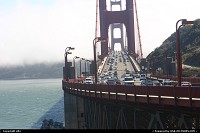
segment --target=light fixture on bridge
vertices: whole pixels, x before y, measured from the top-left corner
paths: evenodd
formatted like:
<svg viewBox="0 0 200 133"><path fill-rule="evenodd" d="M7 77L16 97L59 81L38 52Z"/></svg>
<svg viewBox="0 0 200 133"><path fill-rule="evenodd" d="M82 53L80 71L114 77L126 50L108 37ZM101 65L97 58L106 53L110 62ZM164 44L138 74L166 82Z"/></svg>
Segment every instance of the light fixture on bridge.
<svg viewBox="0 0 200 133"><path fill-rule="evenodd" d="M107 42L107 38L101 37L97 37L95 38L97 42L101 41L102 42Z"/></svg>
<svg viewBox="0 0 200 133"><path fill-rule="evenodd" d="M87 70L86 72L86 62L92 62L89 60L85 60L85 79L87 75L86 74ZM89 75L89 71L88 69L88 73Z"/></svg>
<svg viewBox="0 0 200 133"><path fill-rule="evenodd" d="M65 50L65 52L71 50L75 50L75 48L73 47L67 47Z"/></svg>
<svg viewBox="0 0 200 133"><path fill-rule="evenodd" d="M65 62L66 76L66 81L68 81L68 65L67 56L68 54L72 54L73 53L68 51L76 49L72 47L67 47L65 50Z"/></svg>
<svg viewBox="0 0 200 133"><path fill-rule="evenodd" d="M76 67L75 63L75 59L79 58L81 57L76 56L73 58L74 70L74 83L76 79L76 70L75 65Z"/></svg>
<svg viewBox="0 0 200 133"><path fill-rule="evenodd" d="M65 52L68 54L72 54L72 52Z"/></svg>
<svg viewBox="0 0 200 133"><path fill-rule="evenodd" d="M176 24L176 45L177 59L177 74L178 82L178 86L181 86L181 82L182 70L182 62L180 48L180 35L179 31L182 25L183 26L189 24L194 24L194 21L187 21L187 19L181 19L177 21ZM183 23L178 27L178 23L181 22Z"/></svg>
<svg viewBox="0 0 200 133"><path fill-rule="evenodd" d="M81 69L82 65L81 67L81 61L86 59L84 58L80 58L80 79L81 77Z"/></svg>
<svg viewBox="0 0 200 133"><path fill-rule="evenodd" d="M182 25L193 24L194 24L194 21L187 21L187 19L182 19Z"/></svg>
<svg viewBox="0 0 200 133"><path fill-rule="evenodd" d="M93 40L93 44L94 58L94 70L95 80L95 84L97 84L97 65L96 62L97 64L96 57L96 43L99 42L106 42L109 40L107 38L101 37L97 37Z"/></svg>

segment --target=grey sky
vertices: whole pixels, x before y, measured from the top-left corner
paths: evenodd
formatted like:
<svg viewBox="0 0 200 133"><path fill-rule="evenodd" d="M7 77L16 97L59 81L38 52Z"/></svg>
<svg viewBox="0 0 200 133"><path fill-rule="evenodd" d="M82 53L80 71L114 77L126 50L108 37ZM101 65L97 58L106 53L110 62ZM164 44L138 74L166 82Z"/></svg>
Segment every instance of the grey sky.
<svg viewBox="0 0 200 133"><path fill-rule="evenodd" d="M0 65L42 62L55 62L64 60L64 51L66 47L71 46L75 47L74 53L68 57L73 58L74 56L78 56L89 59L93 59L93 49L92 42L95 36L95 26L96 0L0 0ZM152 50L161 45L163 41L175 31L175 25L177 20L184 18L190 20L194 20L200 17L199 14L200 10L199 6L200 2L199 0L137 0L137 4L141 36L144 56L145 58Z"/></svg>

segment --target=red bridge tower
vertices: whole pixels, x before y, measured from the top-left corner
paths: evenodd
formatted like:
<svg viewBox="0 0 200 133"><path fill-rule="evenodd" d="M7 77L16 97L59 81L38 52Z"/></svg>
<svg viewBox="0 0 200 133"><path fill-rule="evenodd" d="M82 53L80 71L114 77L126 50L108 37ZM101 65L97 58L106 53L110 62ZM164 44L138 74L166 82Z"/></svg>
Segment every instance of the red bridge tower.
<svg viewBox="0 0 200 133"><path fill-rule="evenodd" d="M108 31L110 24L119 23L120 23L124 24L126 28L127 40L127 48L128 54L135 58L135 41L134 24L134 15L133 4L133 0L126 0L126 10L118 11L108 11L106 8L106 0L99 0L100 19L100 31L101 37L109 38L108 37ZM101 42L101 53L102 57L104 57L108 55L108 42Z"/></svg>

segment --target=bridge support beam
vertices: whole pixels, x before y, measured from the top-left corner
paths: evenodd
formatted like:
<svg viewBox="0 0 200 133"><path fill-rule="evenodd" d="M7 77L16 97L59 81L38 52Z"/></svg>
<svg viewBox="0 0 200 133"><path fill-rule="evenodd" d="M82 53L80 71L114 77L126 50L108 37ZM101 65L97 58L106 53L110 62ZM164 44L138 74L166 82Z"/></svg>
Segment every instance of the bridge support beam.
<svg viewBox="0 0 200 133"><path fill-rule="evenodd" d="M158 129L164 129L163 123L162 122L160 118L160 112L156 111L156 113L155 114L151 114L151 119L148 126L148 129L153 129L151 128Z"/></svg>
<svg viewBox="0 0 200 133"><path fill-rule="evenodd" d="M178 122L178 125L180 129L184 128L188 129L187 123L186 123L185 119L185 115L183 114L181 114Z"/></svg>
<svg viewBox="0 0 200 133"><path fill-rule="evenodd" d="M119 112L118 118L117 122L116 129L128 129L126 121L126 117L125 117L123 109L120 109Z"/></svg>

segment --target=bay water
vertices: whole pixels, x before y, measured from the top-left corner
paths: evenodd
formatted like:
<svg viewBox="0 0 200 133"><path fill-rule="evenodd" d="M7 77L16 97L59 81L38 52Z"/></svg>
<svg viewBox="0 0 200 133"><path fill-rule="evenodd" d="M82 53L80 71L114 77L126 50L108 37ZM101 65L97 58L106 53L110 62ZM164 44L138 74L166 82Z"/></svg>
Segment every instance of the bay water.
<svg viewBox="0 0 200 133"><path fill-rule="evenodd" d="M54 121L61 122L64 124L64 96L62 88L62 79L28 79L26 80L0 80L0 129L40 129L41 126L44 119L53 119Z"/></svg>

